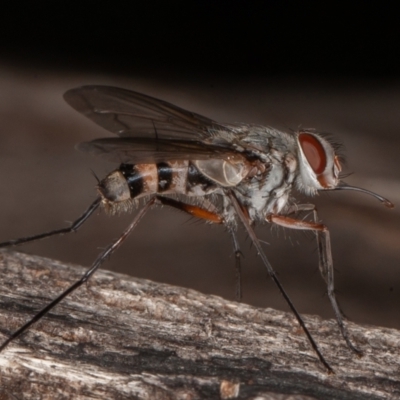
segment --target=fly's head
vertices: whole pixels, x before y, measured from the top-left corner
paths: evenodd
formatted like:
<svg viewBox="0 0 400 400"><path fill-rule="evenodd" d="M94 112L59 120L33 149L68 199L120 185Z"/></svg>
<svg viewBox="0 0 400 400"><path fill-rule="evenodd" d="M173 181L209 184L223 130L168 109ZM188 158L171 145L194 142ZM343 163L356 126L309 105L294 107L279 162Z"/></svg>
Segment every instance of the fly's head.
<svg viewBox="0 0 400 400"><path fill-rule="evenodd" d="M296 182L298 189L308 195L315 195L317 191L328 190L353 190L363 192L376 198L389 208L395 207L389 200L377 194L362 188L351 186L340 180L339 175L342 169L336 147L322 136L312 131L300 131L297 135L297 141L299 165L299 173L297 177Z"/></svg>
<svg viewBox="0 0 400 400"><path fill-rule="evenodd" d="M321 136L313 132L305 131L300 131L297 136L299 167L299 174L296 182L299 189L304 192L310 195L314 195L319 190L332 190L336 188L340 182L339 175L342 168L338 156L335 151L334 146L327 140Z"/></svg>

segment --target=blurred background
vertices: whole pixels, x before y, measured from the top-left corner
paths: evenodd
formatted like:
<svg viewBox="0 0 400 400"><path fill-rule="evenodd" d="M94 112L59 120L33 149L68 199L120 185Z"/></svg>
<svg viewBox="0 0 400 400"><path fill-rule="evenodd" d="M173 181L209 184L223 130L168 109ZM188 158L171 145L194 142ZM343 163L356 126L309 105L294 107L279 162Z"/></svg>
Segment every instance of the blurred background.
<svg viewBox="0 0 400 400"><path fill-rule="evenodd" d="M340 8L287 2L193 1L171 1L129 5L117 2L101 8L98 2L83 2L78 9L67 3L32 2L22 8L2 10L0 35L0 241L60 228L77 218L96 197L93 171L102 178L117 166L78 152L73 148L77 143L111 135L70 108L61 97L67 89L88 84L116 85L151 95L222 122L242 122L269 125L285 130L305 127L331 133L346 146L346 172L353 173L345 181L379 193L394 202L398 208L390 211L372 197L353 192L324 193L311 201L317 203L321 219L330 227L338 296L344 310L350 319L358 322L400 328L400 161L400 87L397 13L384 5L363 5L362 9ZM175 210L164 208L150 212L127 242L103 267L108 269L234 299L235 287L234 260L230 238L222 227L193 222L188 216ZM327 318L333 316L317 264L316 244L312 235L264 226L257 227L258 237L267 242L265 250L280 279L300 312L320 315ZM132 215L109 217L100 212L86 223L78 233L21 246L17 250L89 266L99 252L130 223ZM274 285L270 282L247 237L241 232L239 236L243 253L243 301L258 306L288 309Z"/></svg>

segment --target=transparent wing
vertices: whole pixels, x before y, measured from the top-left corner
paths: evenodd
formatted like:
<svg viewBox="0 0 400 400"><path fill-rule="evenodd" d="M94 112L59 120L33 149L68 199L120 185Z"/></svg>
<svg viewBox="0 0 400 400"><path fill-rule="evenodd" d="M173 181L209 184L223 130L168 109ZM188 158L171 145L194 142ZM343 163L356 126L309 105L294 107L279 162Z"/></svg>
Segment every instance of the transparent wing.
<svg viewBox="0 0 400 400"><path fill-rule="evenodd" d="M218 145L192 141L158 139L158 140L143 138L123 137L125 138L111 138L97 139L90 142L81 143L76 147L80 150L103 158L111 162L137 164L159 162L171 160L205 160L218 158L219 159L227 159L231 156L237 154L234 149L230 148L227 144Z"/></svg>
<svg viewBox="0 0 400 400"><path fill-rule="evenodd" d="M140 137L158 139L201 140L210 137L210 131L217 129L229 130L229 128L210 119L180 108L169 103L146 95L124 89L106 86L85 86L67 91L63 96L68 104L100 126L122 137Z"/></svg>

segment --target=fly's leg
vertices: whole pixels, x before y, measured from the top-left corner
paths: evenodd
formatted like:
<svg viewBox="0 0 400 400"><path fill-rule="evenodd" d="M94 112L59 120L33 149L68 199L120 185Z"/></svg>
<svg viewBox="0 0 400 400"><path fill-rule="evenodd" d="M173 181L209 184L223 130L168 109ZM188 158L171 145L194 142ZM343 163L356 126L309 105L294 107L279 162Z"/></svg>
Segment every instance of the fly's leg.
<svg viewBox="0 0 400 400"><path fill-rule="evenodd" d="M160 196L156 196L156 203L164 205L170 206L185 212L197 218L203 219L209 222L220 224L224 223L223 217L218 214L215 209L208 210L204 208L186 203L167 197Z"/></svg>
<svg viewBox="0 0 400 400"><path fill-rule="evenodd" d="M335 295L334 284L334 275L333 262L331 248L330 234L328 228L324 225L319 223L316 208L313 204L304 204L296 207L296 209L291 210L288 212L303 211L313 211L314 222L310 222L296 219L285 216L272 214L267 217L267 220L272 223L291 229L308 230L315 232L317 238L319 261L319 268L322 276L326 283L328 295L341 333L348 347L354 352L359 355L363 353L353 345L351 341L346 327L344 322L344 318Z"/></svg>
<svg viewBox="0 0 400 400"><path fill-rule="evenodd" d="M160 204L170 206L185 212L197 218L203 219L209 222L219 224L225 224L224 218L220 215L218 213L212 203L203 202L204 207L192 205L167 197L157 196L157 200ZM236 277L236 292L235 294L236 300L240 302L242 297L241 282L241 253L235 231L233 227L227 227L232 238L234 248Z"/></svg>
<svg viewBox="0 0 400 400"><path fill-rule="evenodd" d="M67 296L87 281L96 271L100 266L114 251L118 249L138 224L143 217L154 203L155 199L151 198L135 217L126 230L121 234L119 238L114 241L102 251L92 265L79 280L74 283L40 311L32 318L16 331L5 341L0 346L0 352L5 349L8 344L20 336L31 327L30 326L39 320L44 316L58 304Z"/></svg>
<svg viewBox="0 0 400 400"><path fill-rule="evenodd" d="M14 246L22 244L28 242L30 242L56 235L65 234L77 231L83 224L93 213L99 206L101 202L101 198L99 196L81 216L68 227L36 235L17 239L11 240L6 242L0 243L0 248Z"/></svg>
<svg viewBox="0 0 400 400"><path fill-rule="evenodd" d="M269 275L276 285L302 328L307 337L308 340L322 364L323 364L329 373L334 373L332 369L321 353L314 339L308 329L303 319L294 306L294 305L278 278L263 250L260 242L257 237L253 228L252 228L250 219L245 210L244 210L232 191L227 190L226 193L229 198L234 209L239 219L245 228L266 268Z"/></svg>
<svg viewBox="0 0 400 400"><path fill-rule="evenodd" d="M242 298L242 291L241 270L241 258L243 254L242 253L239 247L239 245L235 231L233 228L229 228L229 231L231 235L233 243L234 249L235 260L236 282L236 294L235 292L236 301L241 302Z"/></svg>

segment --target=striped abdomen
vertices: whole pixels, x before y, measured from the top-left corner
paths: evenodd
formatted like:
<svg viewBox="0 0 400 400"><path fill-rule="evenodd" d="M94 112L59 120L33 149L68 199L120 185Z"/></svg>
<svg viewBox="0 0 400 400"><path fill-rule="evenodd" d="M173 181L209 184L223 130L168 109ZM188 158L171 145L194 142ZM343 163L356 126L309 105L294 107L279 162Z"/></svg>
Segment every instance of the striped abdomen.
<svg viewBox="0 0 400 400"><path fill-rule="evenodd" d="M98 184L98 189L103 199L103 204L113 207L114 206L147 195L156 193L163 194L180 194L200 196L210 193L216 189L216 184L201 174L195 165L189 161L171 161L154 164L122 164L118 170L112 172L103 180Z"/></svg>

